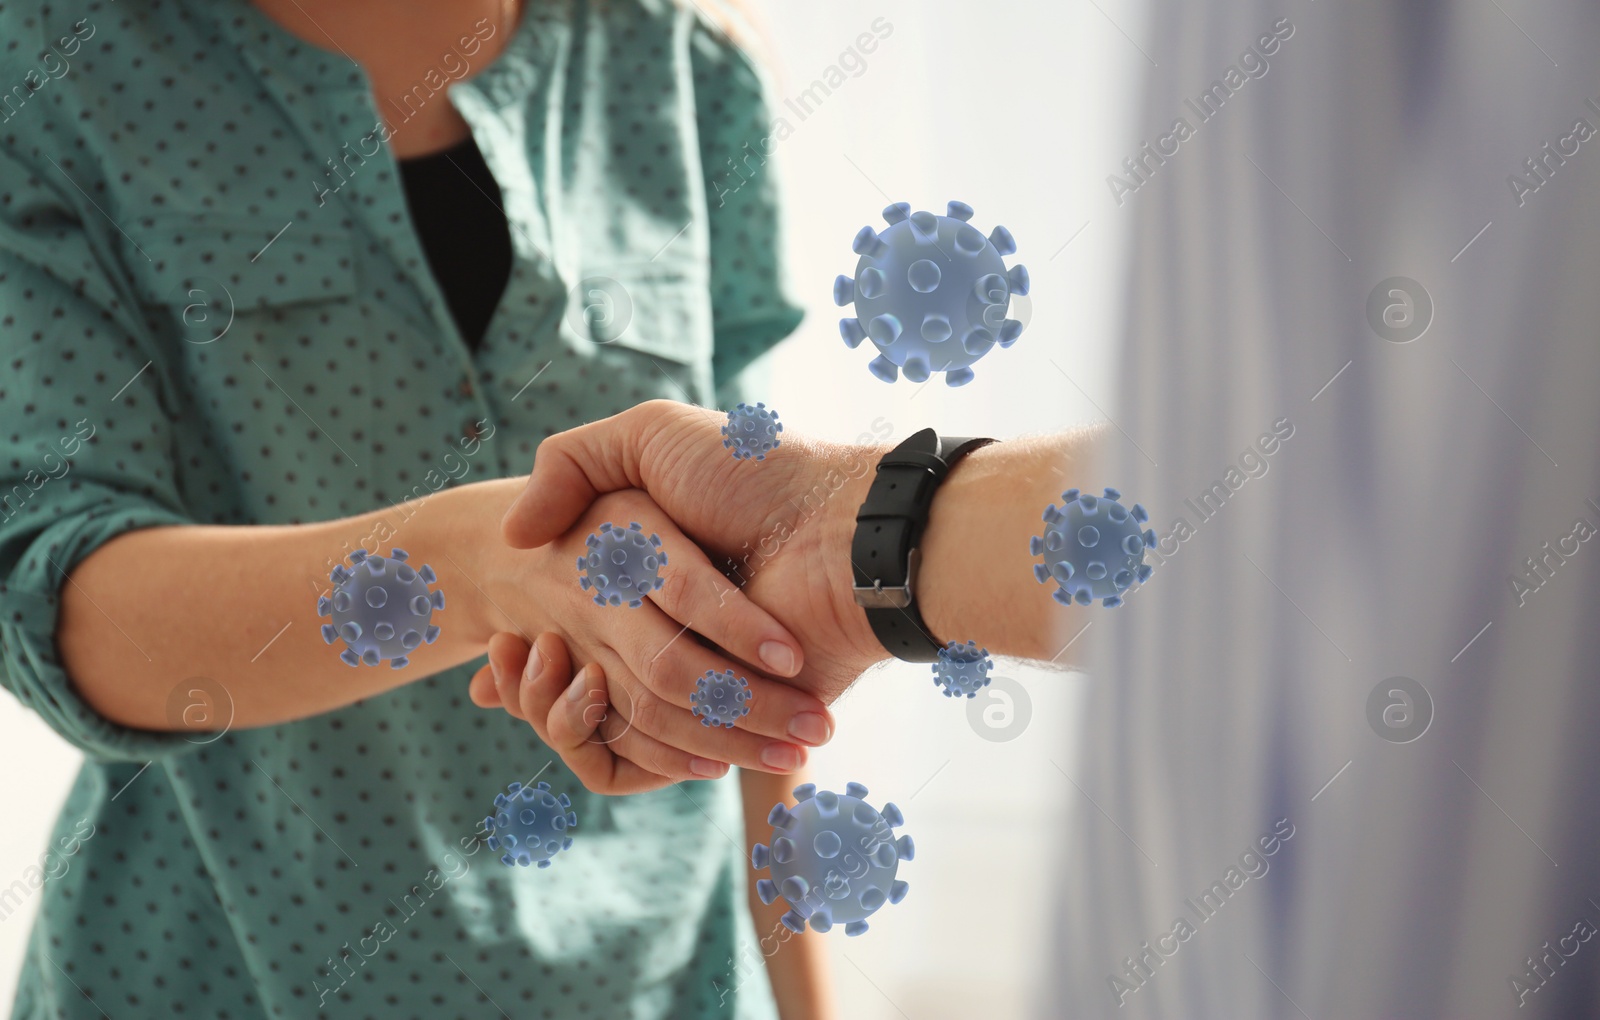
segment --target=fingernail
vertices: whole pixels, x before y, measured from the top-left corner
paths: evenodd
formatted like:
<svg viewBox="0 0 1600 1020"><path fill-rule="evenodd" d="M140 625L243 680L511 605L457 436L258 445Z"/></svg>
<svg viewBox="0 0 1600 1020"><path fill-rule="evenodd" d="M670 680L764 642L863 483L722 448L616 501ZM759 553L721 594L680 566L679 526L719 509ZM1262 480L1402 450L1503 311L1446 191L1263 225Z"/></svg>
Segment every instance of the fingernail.
<svg viewBox="0 0 1600 1020"><path fill-rule="evenodd" d="M699 757L693 757L690 761L690 770L693 774L706 778L717 778L723 775L727 770L728 766L723 763Z"/></svg>
<svg viewBox="0 0 1600 1020"><path fill-rule="evenodd" d="M776 641L766 641L759 646L758 654L762 661L770 670L783 676L792 676L796 669L796 654L787 644Z"/></svg>
<svg viewBox="0 0 1600 1020"><path fill-rule="evenodd" d="M769 743L762 750L760 756L761 762L768 767L781 771L794 771L800 767L800 751L792 745L784 743Z"/></svg>
<svg viewBox="0 0 1600 1020"><path fill-rule="evenodd" d="M804 743L814 746L818 746L827 742L831 736L831 729L825 717L816 713L805 712L795 715L791 720L788 727L789 735Z"/></svg>
<svg viewBox="0 0 1600 1020"><path fill-rule="evenodd" d="M574 702L581 700L587 688L589 667L584 666L574 678L567 693L567 700Z"/></svg>
<svg viewBox="0 0 1600 1020"><path fill-rule="evenodd" d="M533 645L531 649L525 668L524 677L527 682L534 683L541 677L544 666L544 658L537 645Z"/></svg>

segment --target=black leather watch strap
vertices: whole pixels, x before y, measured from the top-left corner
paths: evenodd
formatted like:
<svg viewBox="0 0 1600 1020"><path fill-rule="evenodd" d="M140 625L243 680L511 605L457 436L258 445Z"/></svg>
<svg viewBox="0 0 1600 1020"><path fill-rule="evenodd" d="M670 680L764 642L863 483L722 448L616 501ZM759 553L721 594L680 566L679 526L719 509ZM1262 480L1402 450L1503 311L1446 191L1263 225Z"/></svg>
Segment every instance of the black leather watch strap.
<svg viewBox="0 0 1600 1020"><path fill-rule="evenodd" d="M851 551L856 603L862 606L872 629L887 651L900 659L916 662L934 662L943 645L929 633L915 601L915 584L919 555L918 549L935 494L953 466L967 452L995 441L987 438L941 437L930 428L917 432L884 456L877 466L877 474L858 513Z"/></svg>

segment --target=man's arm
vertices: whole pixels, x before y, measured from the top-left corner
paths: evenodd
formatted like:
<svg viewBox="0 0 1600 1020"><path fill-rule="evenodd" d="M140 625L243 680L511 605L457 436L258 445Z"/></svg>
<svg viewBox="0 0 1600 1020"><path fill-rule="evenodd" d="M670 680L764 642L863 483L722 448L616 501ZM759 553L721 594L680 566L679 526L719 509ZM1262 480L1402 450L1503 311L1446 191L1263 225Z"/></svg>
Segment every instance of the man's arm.
<svg viewBox="0 0 1600 1020"><path fill-rule="evenodd" d="M838 696L867 666L888 657L853 598L850 550L856 517L884 448L826 444L788 434L764 462L734 461L720 443L721 413L666 401L652 401L613 417L555 436L541 444L530 483L504 518L503 532L513 546L530 547L550 541L595 497L618 488L643 487L685 532L801 641L808 665L795 681L827 700ZM997 654L1048 660L1056 655L1078 609L1063 607L1051 598L1054 587L1036 582L1028 540L1044 532L1043 512L1070 484L1093 490L1096 481L1089 458L1096 432L1088 429L999 443L976 450L957 464L933 501L923 543L917 602L937 641L971 640Z"/></svg>

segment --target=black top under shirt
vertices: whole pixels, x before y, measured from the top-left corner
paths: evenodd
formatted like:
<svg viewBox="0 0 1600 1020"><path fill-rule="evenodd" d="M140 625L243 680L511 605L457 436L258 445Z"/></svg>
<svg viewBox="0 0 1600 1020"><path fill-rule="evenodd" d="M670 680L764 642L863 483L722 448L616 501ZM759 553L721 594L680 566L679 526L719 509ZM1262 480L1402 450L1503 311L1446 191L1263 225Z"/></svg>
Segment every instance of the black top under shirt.
<svg viewBox="0 0 1600 1020"><path fill-rule="evenodd" d="M399 161L407 203L431 270L444 294L453 319L469 347L478 348L508 280L512 262L512 250L499 187L471 136L447 150Z"/></svg>

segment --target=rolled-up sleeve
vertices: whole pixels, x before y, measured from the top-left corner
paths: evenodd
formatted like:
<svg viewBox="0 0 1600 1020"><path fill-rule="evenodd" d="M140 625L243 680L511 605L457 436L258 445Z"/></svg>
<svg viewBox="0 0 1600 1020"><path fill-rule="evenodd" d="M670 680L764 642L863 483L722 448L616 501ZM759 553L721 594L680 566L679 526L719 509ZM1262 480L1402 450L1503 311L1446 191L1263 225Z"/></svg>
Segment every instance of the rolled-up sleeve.
<svg viewBox="0 0 1600 1020"><path fill-rule="evenodd" d="M66 739L92 756L109 760L146 760L192 747L177 734L132 730L106 720L79 697L63 665L56 639L63 591L75 566L106 542L135 528L189 523L175 485L170 422L159 396L164 372L126 287L118 285L111 245L116 228L83 199L80 209L68 171L26 159L0 145L0 350L6 362L0 381L0 611L0 683ZM124 645L129 658L142 656L138 638L106 619L103 640Z"/></svg>
<svg viewBox="0 0 1600 1020"><path fill-rule="evenodd" d="M712 300L714 337L713 375L720 389L799 325L804 312L791 292L784 263L783 224L776 156L787 133L768 105L768 83L749 54L708 28L695 42L694 67L697 123L709 214Z"/></svg>

